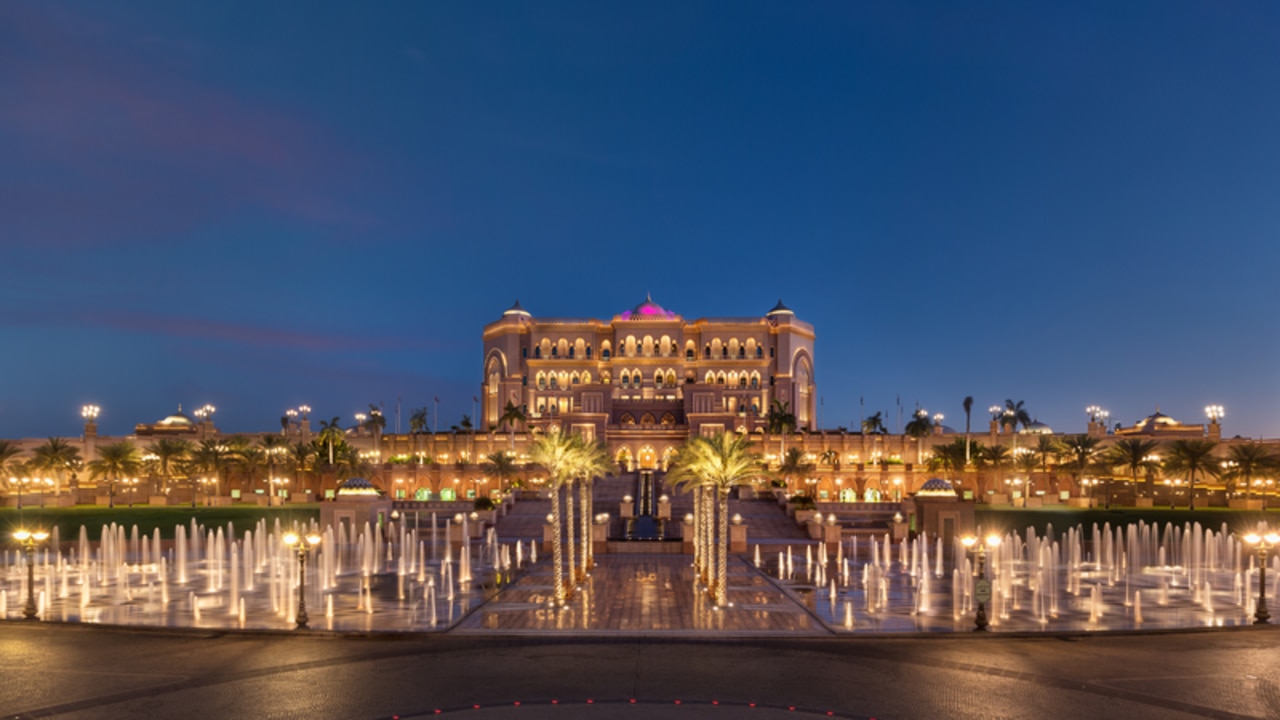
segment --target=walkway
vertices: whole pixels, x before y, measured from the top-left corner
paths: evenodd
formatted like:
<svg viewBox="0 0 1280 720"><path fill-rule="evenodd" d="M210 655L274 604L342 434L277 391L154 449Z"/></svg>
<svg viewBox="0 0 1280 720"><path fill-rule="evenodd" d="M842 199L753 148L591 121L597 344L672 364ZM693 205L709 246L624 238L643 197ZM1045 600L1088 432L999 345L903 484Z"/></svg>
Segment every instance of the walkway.
<svg viewBox="0 0 1280 720"><path fill-rule="evenodd" d="M543 561L459 624L454 632L501 633L575 633L661 636L704 632L722 637L776 635L799 636L829 634L820 622L750 565L736 557L730 557L728 597L733 607L716 611L704 591L695 591L693 570L688 555L611 555L597 557L598 565L567 607L558 611L549 607L554 583L551 565Z"/></svg>

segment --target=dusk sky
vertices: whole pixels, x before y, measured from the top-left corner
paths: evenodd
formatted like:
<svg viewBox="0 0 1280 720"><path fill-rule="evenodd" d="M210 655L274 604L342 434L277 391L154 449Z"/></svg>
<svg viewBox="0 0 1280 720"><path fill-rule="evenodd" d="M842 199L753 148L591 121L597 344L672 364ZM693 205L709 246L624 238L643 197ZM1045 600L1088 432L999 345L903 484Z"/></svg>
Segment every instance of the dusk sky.
<svg viewBox="0 0 1280 720"><path fill-rule="evenodd" d="M868 412L924 407L963 428L962 398L975 397L974 427L986 428L986 407L1012 397L1059 432L1083 432L1086 406L1098 403L1127 425L1156 409L1198 424L1208 403L1225 405L1224 435L1280 436L1280 283L1280 2L1198 2L554 2L7 2L0 3L0 437L78 436L82 403L101 405L100 433L123 434L176 410L212 403L223 431L275 430L283 410L306 402L320 419L386 404L389 426L438 395L444 428L471 412L481 379L481 329L517 299L535 316L610 317L651 296L683 317L763 315L780 298L817 329L816 374L824 427L857 426L861 396Z"/></svg>

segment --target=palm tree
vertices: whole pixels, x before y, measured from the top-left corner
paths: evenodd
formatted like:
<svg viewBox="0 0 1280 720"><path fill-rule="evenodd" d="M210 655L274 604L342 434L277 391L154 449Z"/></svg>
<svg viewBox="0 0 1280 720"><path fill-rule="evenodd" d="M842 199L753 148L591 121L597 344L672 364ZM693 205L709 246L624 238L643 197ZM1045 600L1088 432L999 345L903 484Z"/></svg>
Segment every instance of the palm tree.
<svg viewBox="0 0 1280 720"><path fill-rule="evenodd" d="M974 400L973 396L966 396L962 403L965 414L966 421L965 426L965 461L966 465L971 462L970 447L970 427L971 413Z"/></svg>
<svg viewBox="0 0 1280 720"><path fill-rule="evenodd" d="M334 447L337 443L345 440L345 433L340 425L340 417L334 416L331 421L320 421L320 431L317 436L317 442L322 446L327 448L328 454L328 462L331 466L335 463L334 452Z"/></svg>
<svg viewBox="0 0 1280 720"><path fill-rule="evenodd" d="M1197 474L1217 478L1221 473L1221 468L1218 462L1213 456L1217 443L1209 440L1176 440L1170 445L1168 454L1163 463L1163 467L1166 473L1185 473L1190 489L1189 509L1194 511L1195 489L1195 481Z"/></svg>
<svg viewBox="0 0 1280 720"><path fill-rule="evenodd" d="M60 493L65 473L75 468L81 461L79 449L69 444L66 440L56 437L49 437L47 441L35 449L33 455L33 461L38 469L52 475L55 481L54 493L55 497Z"/></svg>
<svg viewBox="0 0 1280 720"><path fill-rule="evenodd" d="M190 441L182 438L166 438L159 439L149 447L149 452L155 456L155 470L167 487L171 482L181 462L190 457L194 447Z"/></svg>
<svg viewBox="0 0 1280 720"><path fill-rule="evenodd" d="M585 577L586 573L594 566L594 555L591 540L591 521L594 516L591 487L597 477L608 475L615 467L606 445L597 439L591 442L583 442L575 471L580 479L581 503L581 537L582 547L580 557L581 568L579 577Z"/></svg>
<svg viewBox="0 0 1280 720"><path fill-rule="evenodd" d="M1128 438L1118 441L1103 453L1103 462L1112 467L1122 467L1127 470L1134 485L1137 485L1140 473L1147 475L1146 488L1149 495L1152 491L1150 475L1161 467L1154 455L1159 446L1156 441L1137 438ZM1110 493L1108 491L1108 507Z"/></svg>
<svg viewBox="0 0 1280 720"><path fill-rule="evenodd" d="M1093 437L1086 434L1068 436L1059 446L1059 456L1062 465L1066 467L1074 480L1079 487L1082 476L1090 472L1098 470L1101 451L1099 438Z"/></svg>
<svg viewBox="0 0 1280 720"><path fill-rule="evenodd" d="M759 456L752 452L752 444L746 437L733 433L720 432L710 437L699 436L688 440L678 453L671 473L678 484L707 487L714 493L718 518L718 551L715 563L714 601L718 607L727 607L728 495L733 486L748 483L759 471Z"/></svg>
<svg viewBox="0 0 1280 720"><path fill-rule="evenodd" d="M502 414L499 419L499 425L506 425L509 435L509 449L514 453L514 439L515 427L517 423L522 424L526 422L527 418L525 413L521 407L515 405L512 401L508 400Z"/></svg>
<svg viewBox="0 0 1280 720"><path fill-rule="evenodd" d="M933 455L929 461L928 466L931 471L940 471L945 474L949 474L962 472L964 467L968 464L968 454L971 448L969 442L956 439L948 444L937 446L933 449Z"/></svg>
<svg viewBox="0 0 1280 720"><path fill-rule="evenodd" d="M410 433L413 438L414 448L414 452L418 453L418 436L427 429L427 424L428 411L426 407L413 409L409 419L409 425Z"/></svg>
<svg viewBox="0 0 1280 720"><path fill-rule="evenodd" d="M226 444L229 451L230 459L241 475L243 485L246 479L249 490L253 489L261 469L266 462L265 454L261 448L254 446L248 437L241 435L237 435L227 440Z"/></svg>
<svg viewBox="0 0 1280 720"><path fill-rule="evenodd" d="M1056 440L1046 435L1042 435L1038 437L1036 445L1030 448L1029 454L1038 460L1040 469L1047 481L1049 478L1049 472L1048 467L1050 459L1060 456L1060 447ZM1054 491L1057 492L1056 483L1054 483ZM1029 477L1029 495L1031 482Z"/></svg>
<svg viewBox="0 0 1280 720"><path fill-rule="evenodd" d="M509 485L512 479L518 476L519 468L511 455L505 452L497 452L487 455L481 466L482 472L487 476L496 477L499 490Z"/></svg>
<svg viewBox="0 0 1280 720"><path fill-rule="evenodd" d="M576 436L564 434L557 429L538 437L530 446L530 460L540 466L547 472L552 501L553 545L554 601L557 606L564 606L566 601L566 591L563 576L562 518L561 514L560 491L572 477L581 451L581 442Z"/></svg>
<svg viewBox="0 0 1280 720"><path fill-rule="evenodd" d="M863 434L882 435L887 434L887 429L883 422L881 410L873 414L862 421L861 425Z"/></svg>
<svg viewBox="0 0 1280 720"><path fill-rule="evenodd" d="M780 436L780 455L785 454L785 437L788 432L794 431L797 425L796 417L789 409L789 403L778 400L774 400L771 404L766 416L766 429L771 434L776 434Z"/></svg>
<svg viewBox="0 0 1280 720"><path fill-rule="evenodd" d="M298 442L289 447L287 461L294 474L295 486L302 492L302 478L303 474L313 469L316 452L315 446L306 442Z"/></svg>
<svg viewBox="0 0 1280 720"><path fill-rule="evenodd" d="M1229 449L1229 464L1225 473L1225 477L1235 483L1243 482L1246 489L1246 500L1250 496L1252 480L1256 477L1274 472L1280 468L1280 458L1270 452L1269 448L1258 443L1252 442L1241 445L1232 445Z"/></svg>
<svg viewBox="0 0 1280 720"><path fill-rule="evenodd" d="M1003 479L1003 471L1009 467L1012 461L1012 455L1010 450L1007 446L998 444L992 446L980 448L976 456L979 469L990 470L999 479ZM985 487L979 487L979 496L984 491Z"/></svg>
<svg viewBox="0 0 1280 720"><path fill-rule="evenodd" d="M1026 475L1026 493L1024 497L1028 498L1032 497L1034 490L1033 475L1035 470L1040 466L1037 457L1031 452L1023 452L1015 455L1013 459L1013 467ZM1025 500L1022 506L1026 507Z"/></svg>
<svg viewBox="0 0 1280 720"><path fill-rule="evenodd" d="M1012 399L1007 399L1005 405L1004 416L1007 422L1011 424L1012 430L1016 432L1020 423L1024 428L1031 423L1031 418L1028 412L1024 407L1024 401L1018 401L1015 403Z"/></svg>
<svg viewBox="0 0 1280 720"><path fill-rule="evenodd" d="M97 448L98 459L89 462L89 468L91 475L94 479L104 479L108 485L109 507L114 507L115 483L122 478L136 474L140 463L138 451L130 441L120 441Z"/></svg>
<svg viewBox="0 0 1280 720"><path fill-rule="evenodd" d="M232 459L229 447L216 439L205 439L194 450L191 455L192 469L199 473L211 474L215 492L222 478L225 469ZM190 479L192 487L192 507L196 506L196 491L195 486L197 479L194 474Z"/></svg>
<svg viewBox="0 0 1280 720"><path fill-rule="evenodd" d="M21 474L21 471L17 468L23 463L16 459L23 451L16 442L5 440L0 440L0 477L8 477ZM20 496L20 485L19 487L19 502L18 507L21 508Z"/></svg>
<svg viewBox="0 0 1280 720"><path fill-rule="evenodd" d="M273 435L263 435L259 440L259 448L262 452L263 460L268 470L267 489L271 491L270 484L276 477L276 467L290 451L290 444L284 437Z"/></svg>
<svg viewBox="0 0 1280 720"><path fill-rule="evenodd" d="M840 455L838 451L832 448L829 448L819 455L819 462L832 468L833 472L839 472L841 466Z"/></svg>
<svg viewBox="0 0 1280 720"><path fill-rule="evenodd" d="M790 492L793 477L806 475L814 469L814 465L806 460L803 452L800 448L792 447L785 454L777 470L778 477L786 482L788 492Z"/></svg>
<svg viewBox="0 0 1280 720"><path fill-rule="evenodd" d="M923 440L932 432L934 425L932 420L925 409L918 409L913 415L912 419L904 426L904 433L917 440L917 463L921 463L923 456Z"/></svg>
<svg viewBox="0 0 1280 720"><path fill-rule="evenodd" d="M379 447L381 438L386 426L386 419L381 408L377 405L370 403L368 415L364 423L365 428L373 435L375 447Z"/></svg>

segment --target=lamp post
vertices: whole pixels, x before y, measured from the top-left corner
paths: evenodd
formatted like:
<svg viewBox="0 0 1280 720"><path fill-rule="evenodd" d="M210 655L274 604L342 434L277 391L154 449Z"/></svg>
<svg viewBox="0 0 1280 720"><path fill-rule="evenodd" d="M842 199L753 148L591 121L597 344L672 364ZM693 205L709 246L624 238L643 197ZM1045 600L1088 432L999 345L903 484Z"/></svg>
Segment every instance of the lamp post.
<svg viewBox="0 0 1280 720"><path fill-rule="evenodd" d="M19 529L13 533L13 537L21 544L24 551L27 565L27 597L23 612L24 620L38 620L37 609L34 598L34 554L36 545L49 537L48 533L40 530L34 531Z"/></svg>
<svg viewBox="0 0 1280 720"><path fill-rule="evenodd" d="M986 631L989 625L985 604L991 600L991 583L986 577L986 552L988 548L993 550L1001 544L1000 535L990 534L981 543L977 537L970 535L963 537L961 541L966 550L972 555L976 555L978 579L975 584L975 596L978 602L975 618L975 626L974 631Z"/></svg>
<svg viewBox="0 0 1280 720"><path fill-rule="evenodd" d="M297 553L299 565L298 604L295 620L296 630L308 629L309 618L305 607L305 575L306 559L309 553L321 543L321 538L318 534L312 533L304 537L290 531L283 536L283 542Z"/></svg>
<svg viewBox="0 0 1280 720"><path fill-rule="evenodd" d="M1258 556L1259 574L1259 597L1254 617L1254 624L1268 624L1270 617L1266 604L1266 570L1269 551L1280 543L1280 533L1268 532L1264 535L1254 532L1243 536L1246 543L1256 548Z"/></svg>

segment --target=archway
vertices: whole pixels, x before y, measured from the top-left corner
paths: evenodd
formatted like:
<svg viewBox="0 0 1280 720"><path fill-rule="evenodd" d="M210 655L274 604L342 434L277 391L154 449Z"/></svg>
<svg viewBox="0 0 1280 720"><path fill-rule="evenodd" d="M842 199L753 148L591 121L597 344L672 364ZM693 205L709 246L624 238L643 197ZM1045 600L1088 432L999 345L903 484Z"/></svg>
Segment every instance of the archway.
<svg viewBox="0 0 1280 720"><path fill-rule="evenodd" d="M645 470L651 470L656 468L657 464L657 456L655 450L650 446L645 446L638 452L638 464L640 469Z"/></svg>

